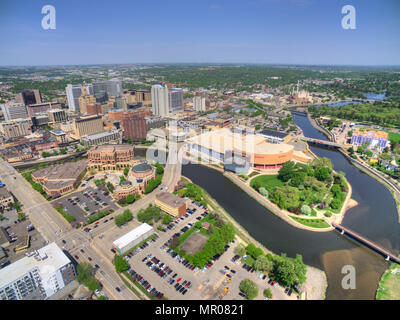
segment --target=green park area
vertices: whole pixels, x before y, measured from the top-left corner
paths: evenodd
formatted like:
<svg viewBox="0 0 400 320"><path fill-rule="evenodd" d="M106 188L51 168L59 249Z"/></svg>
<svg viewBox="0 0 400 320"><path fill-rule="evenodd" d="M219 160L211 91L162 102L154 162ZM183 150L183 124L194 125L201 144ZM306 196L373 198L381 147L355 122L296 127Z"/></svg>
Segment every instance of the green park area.
<svg viewBox="0 0 400 320"><path fill-rule="evenodd" d="M336 173L333 169L331 161L327 158L320 159L316 159L310 164L295 163L290 161L284 164L277 175L263 175L253 178L250 183L251 187L257 191L267 199L279 206L281 208L297 215L302 215L314 218L317 214L316 210L320 210L325 211L328 215L332 213L339 213L344 203L349 188L343 172ZM309 223L313 224L317 227L324 227L322 223L318 223L318 219L314 219L315 221L310 220Z"/></svg>
<svg viewBox="0 0 400 320"><path fill-rule="evenodd" d="M173 193L181 197L186 197L194 201L198 202L202 205L206 207L207 203L205 199L203 194L204 194L203 190L198 186L192 183L186 183L185 187L178 190Z"/></svg>
<svg viewBox="0 0 400 320"><path fill-rule="evenodd" d="M306 273L307 269L305 264L303 263L302 256L297 254L295 258L288 257L284 254L279 255L269 254L271 253L266 254L261 248L257 247L251 242L246 248L243 244L238 244L234 249L234 253L240 257L242 262L243 263L253 268L258 272L268 275L269 278L278 282L281 286L285 287L292 286L295 290L306 281ZM246 295L248 300L252 300L258 296L258 288L255 283L246 281L246 279L241 282L240 288ZM271 296L268 292L267 296Z"/></svg>
<svg viewBox="0 0 400 320"><path fill-rule="evenodd" d="M400 265L393 263L389 269L383 274L376 294L376 300L400 300Z"/></svg>
<svg viewBox="0 0 400 320"><path fill-rule="evenodd" d="M235 230L232 224L224 221L219 215L210 213L203 219L195 223L195 225L184 233L179 237L174 237L169 247L196 267L203 268L205 264L209 262L213 257L224 252L228 243L234 240L235 234ZM206 222L209 224L204 224Z"/></svg>

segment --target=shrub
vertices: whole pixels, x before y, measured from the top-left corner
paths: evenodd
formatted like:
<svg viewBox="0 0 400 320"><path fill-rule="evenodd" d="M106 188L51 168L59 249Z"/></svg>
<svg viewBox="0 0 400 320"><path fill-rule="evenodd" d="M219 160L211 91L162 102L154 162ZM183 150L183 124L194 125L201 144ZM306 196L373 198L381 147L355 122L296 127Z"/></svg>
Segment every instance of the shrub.
<svg viewBox="0 0 400 320"><path fill-rule="evenodd" d="M306 215L310 215L312 211L311 208L307 205L302 205L301 210L302 214Z"/></svg>
<svg viewBox="0 0 400 320"><path fill-rule="evenodd" d="M259 188L260 195L261 193L264 197L268 198L269 193L268 192L264 187L263 187Z"/></svg>

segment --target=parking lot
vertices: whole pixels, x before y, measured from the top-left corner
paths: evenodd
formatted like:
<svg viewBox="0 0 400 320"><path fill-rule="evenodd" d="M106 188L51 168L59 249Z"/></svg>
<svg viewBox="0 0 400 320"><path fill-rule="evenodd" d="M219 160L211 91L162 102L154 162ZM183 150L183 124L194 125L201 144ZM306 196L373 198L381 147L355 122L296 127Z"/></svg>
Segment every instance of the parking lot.
<svg viewBox="0 0 400 320"><path fill-rule="evenodd" d="M67 195L52 202L54 207L61 206L63 210L74 216L76 218L76 222L85 222L87 218L91 215L95 214L99 211L110 210L110 209L117 210L118 208L107 189L100 187L89 187L84 190L85 191L75 192Z"/></svg>
<svg viewBox="0 0 400 320"><path fill-rule="evenodd" d="M170 299L217 299L221 292L223 292L228 282L226 275L219 272L225 260L228 261L232 257L233 243L219 259L215 259L210 266L202 271L190 265L181 258L169 250L168 246L168 242L175 234L184 232L196 222L203 217L200 215L204 213L204 209L192 204L188 208L197 210L178 222L172 222L164 233L157 230L159 238L142 249L138 249L135 255L128 256L126 259L130 264L131 268L130 272L135 275L136 279L145 280L145 286L150 291L154 288Z"/></svg>
<svg viewBox="0 0 400 320"><path fill-rule="evenodd" d="M240 295L240 282L247 277L258 284L259 290L259 295L256 299L263 300L263 289L271 288L273 299L297 299L297 294L291 294L290 298L284 291L285 289L276 284L268 283L269 279L253 270L245 270L240 260L232 261L237 241L230 243L223 254L201 270L191 265L168 248L170 239L176 234L188 230L188 224L192 225L200 219L205 210L192 204L189 209L196 208L195 212L177 223L173 222L165 232L159 232L159 237L156 242L151 242L142 249L136 250L136 254L126 258L131 267L130 272L140 276L146 281L145 286L149 291L153 289L174 300L186 299L201 300L215 300L219 299L234 300L241 300L245 299L244 295Z"/></svg>
<svg viewBox="0 0 400 320"><path fill-rule="evenodd" d="M27 227L32 224L27 217L25 220L20 222L9 224L5 229L12 242L4 248L7 255L7 257L2 258L0 261L2 263L8 260L11 264L12 263L24 257L25 253L33 251L43 247L46 243L39 231L33 228L29 232ZM27 240L28 234L30 237L29 246L25 249L20 250L16 250L17 246L21 248L27 245Z"/></svg>

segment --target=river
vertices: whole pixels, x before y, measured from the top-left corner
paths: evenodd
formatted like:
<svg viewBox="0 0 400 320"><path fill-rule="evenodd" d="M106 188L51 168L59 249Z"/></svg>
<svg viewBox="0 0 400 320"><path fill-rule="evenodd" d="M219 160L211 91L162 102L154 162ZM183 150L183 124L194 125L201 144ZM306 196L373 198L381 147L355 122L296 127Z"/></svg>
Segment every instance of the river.
<svg viewBox="0 0 400 320"><path fill-rule="evenodd" d="M293 227L277 217L245 193L228 179L218 172L204 166L189 164L183 167L182 174L186 176L208 191L213 198L217 200L220 205L257 240L269 249L276 253L286 253L293 258L298 252L302 255L305 263L324 270L328 280L327 299L374 299L378 283L382 274L389 265L382 257L357 243L341 235L335 231L323 233L310 232ZM389 191L382 185L350 164L343 155L336 151L317 147L311 147L312 151L319 156L331 158L335 170L345 172L348 180L353 188L353 198L360 204L347 212L343 221L343 225L352 229L397 254L400 250L400 228L395 203ZM356 273L356 289L343 289L341 284L344 276L341 269L346 265L351 265L355 267ZM302 128L306 136L321 139L327 139L311 125L306 117L296 116L295 123Z"/></svg>

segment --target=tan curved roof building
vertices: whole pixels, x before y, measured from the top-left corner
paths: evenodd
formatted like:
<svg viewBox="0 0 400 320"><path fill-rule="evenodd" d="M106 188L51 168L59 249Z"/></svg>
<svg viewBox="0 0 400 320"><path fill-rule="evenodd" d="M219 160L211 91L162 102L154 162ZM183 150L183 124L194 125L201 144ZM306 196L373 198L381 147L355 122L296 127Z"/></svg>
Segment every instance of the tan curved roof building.
<svg viewBox="0 0 400 320"><path fill-rule="evenodd" d="M285 143L277 144L267 142L266 138L258 135L250 134L246 135L232 132L229 128L222 128L224 129L209 131L188 140L189 148L208 155L212 158L223 162L225 157L225 153L230 150L240 154L249 156L251 164L255 167L260 168L264 168L267 166L277 166L291 160L305 161L312 160L307 156L302 157L297 151L295 155L294 146Z"/></svg>

